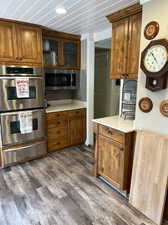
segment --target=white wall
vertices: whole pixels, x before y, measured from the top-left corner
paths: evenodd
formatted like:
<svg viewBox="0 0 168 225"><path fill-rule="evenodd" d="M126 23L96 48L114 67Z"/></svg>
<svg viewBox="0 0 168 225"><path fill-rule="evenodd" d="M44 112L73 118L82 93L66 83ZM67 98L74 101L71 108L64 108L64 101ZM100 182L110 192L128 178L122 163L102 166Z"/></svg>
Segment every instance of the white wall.
<svg viewBox="0 0 168 225"><path fill-rule="evenodd" d="M140 98L148 96L152 100L154 105L153 110L149 113L145 113L141 112L137 104L136 115L135 128L138 129L143 129L148 130L159 133L164 135L168 135L168 118L163 116L160 112L159 110L160 104L162 100L168 99L168 88L165 90L159 91L154 93L146 89L145 88L146 77L140 68L139 72L138 85L138 94L137 103L138 103ZM154 39L167 38L168 38L168 1L166 0L152 0L143 5L142 31L141 42L141 52L148 45L149 41L144 38L143 32L144 28L148 22L155 20L156 21L160 24L160 30L159 35Z"/></svg>

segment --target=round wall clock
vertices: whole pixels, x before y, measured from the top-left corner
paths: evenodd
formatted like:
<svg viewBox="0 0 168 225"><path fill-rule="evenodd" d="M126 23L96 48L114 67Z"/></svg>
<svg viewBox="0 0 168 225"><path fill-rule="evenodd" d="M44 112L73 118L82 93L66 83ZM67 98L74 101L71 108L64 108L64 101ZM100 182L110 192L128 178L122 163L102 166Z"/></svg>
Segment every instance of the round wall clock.
<svg viewBox="0 0 168 225"><path fill-rule="evenodd" d="M168 100L164 100L163 102L162 100L160 107L160 111L162 114L163 115L167 117L168 117Z"/></svg>
<svg viewBox="0 0 168 225"><path fill-rule="evenodd" d="M147 97L145 97L141 99L140 98L139 105L140 110L146 113L151 111L153 107L153 103L151 99Z"/></svg>
<svg viewBox="0 0 168 225"><path fill-rule="evenodd" d="M144 35L146 39L151 40L156 37L159 32L159 24L155 21L151 21L153 22L148 23L145 28L144 31Z"/></svg>
<svg viewBox="0 0 168 225"><path fill-rule="evenodd" d="M151 87L147 85L152 83L152 91L164 89L165 87L164 83L159 81L161 78L166 77L167 80L168 68L168 40L164 39L159 39L161 40L155 40L150 42L150 43L144 50L141 55L141 68L147 77L148 83L146 86L150 91L151 89Z"/></svg>

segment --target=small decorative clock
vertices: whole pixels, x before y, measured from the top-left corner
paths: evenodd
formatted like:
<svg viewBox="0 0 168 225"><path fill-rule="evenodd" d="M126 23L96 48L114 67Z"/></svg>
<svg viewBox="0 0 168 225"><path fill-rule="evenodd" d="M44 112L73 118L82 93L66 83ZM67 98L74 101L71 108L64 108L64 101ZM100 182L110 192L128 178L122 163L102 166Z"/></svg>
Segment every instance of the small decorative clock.
<svg viewBox="0 0 168 225"><path fill-rule="evenodd" d="M147 78L146 83L146 88L152 91L157 91L166 88L167 77L168 73L168 40L164 39L159 39L161 40L155 40L151 41L149 45L145 48L141 55L141 68L145 74Z"/></svg>
<svg viewBox="0 0 168 225"><path fill-rule="evenodd" d="M145 28L144 31L144 35L146 39L151 40L156 37L159 32L159 24L155 21L151 21L153 22L148 23Z"/></svg>

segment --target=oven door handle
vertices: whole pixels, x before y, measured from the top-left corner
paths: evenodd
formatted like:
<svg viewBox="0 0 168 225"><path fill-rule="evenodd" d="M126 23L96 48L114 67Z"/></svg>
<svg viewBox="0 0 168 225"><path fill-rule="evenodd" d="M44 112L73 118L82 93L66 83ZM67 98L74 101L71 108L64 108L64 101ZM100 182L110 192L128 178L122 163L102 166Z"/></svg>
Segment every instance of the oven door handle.
<svg viewBox="0 0 168 225"><path fill-rule="evenodd" d="M15 80L17 77L18 79L21 78L21 79L24 78L35 79L39 80L43 80L43 77L35 77L31 76L33 77L26 75L28 76L13 76L15 77L11 76L13 77L6 76L2 76L1 75L0 80Z"/></svg>
<svg viewBox="0 0 168 225"><path fill-rule="evenodd" d="M40 143L30 144L32 145L27 145L22 147L16 148L6 149L8 150L3 150L2 153L4 152L15 151L29 148L36 146L42 143L43 142L38 142Z"/></svg>
<svg viewBox="0 0 168 225"><path fill-rule="evenodd" d="M23 111L18 111L16 112L10 112L0 113L0 117L6 116L9 115L17 115L21 112ZM22 112L33 112L31 113L38 112L44 112L45 114L45 111L42 107L42 109L28 110Z"/></svg>

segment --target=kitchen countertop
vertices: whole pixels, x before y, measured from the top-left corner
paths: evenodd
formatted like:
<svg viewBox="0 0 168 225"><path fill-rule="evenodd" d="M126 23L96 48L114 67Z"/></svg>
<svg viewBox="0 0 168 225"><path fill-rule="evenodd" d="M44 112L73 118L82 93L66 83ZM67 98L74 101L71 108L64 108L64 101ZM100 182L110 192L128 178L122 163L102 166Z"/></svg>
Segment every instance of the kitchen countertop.
<svg viewBox="0 0 168 225"><path fill-rule="evenodd" d="M135 130L134 127L134 121L132 120L125 120L122 118L118 116L112 116L110 117L106 117L98 119L91 120L94 122L108 127L109 127L122 132L127 133L131 132Z"/></svg>
<svg viewBox="0 0 168 225"><path fill-rule="evenodd" d="M51 101L47 102L51 105L50 106L46 108L46 113L58 112L62 111L73 110L77 109L86 108L86 102L84 102L76 100L58 100L56 101Z"/></svg>

